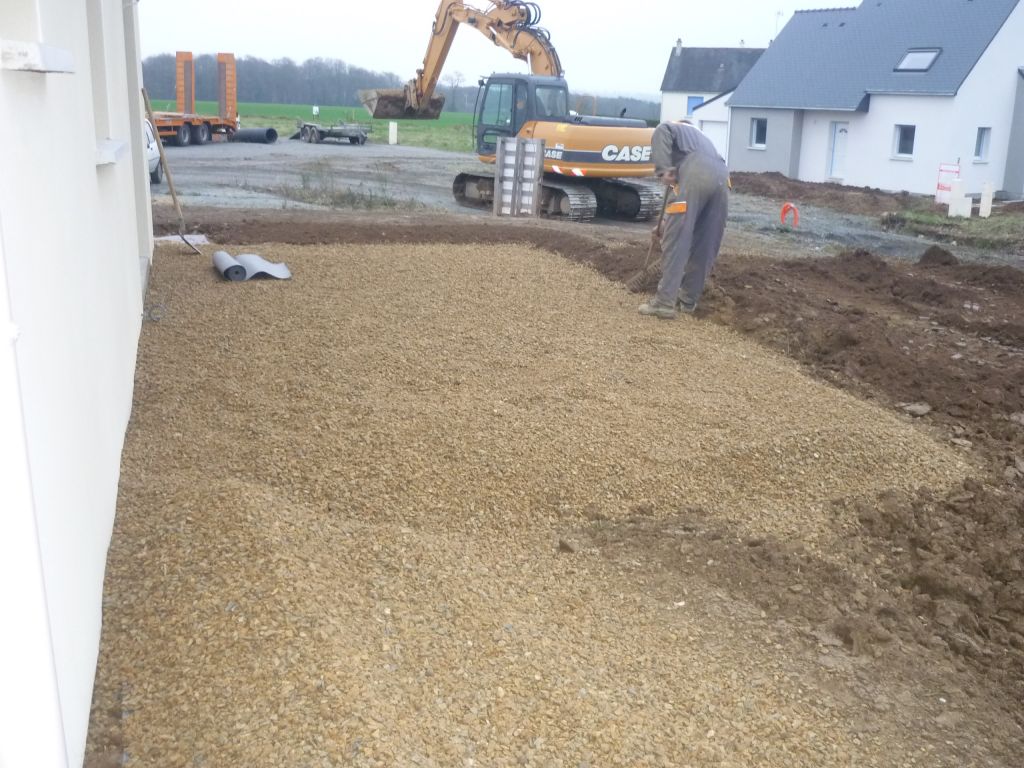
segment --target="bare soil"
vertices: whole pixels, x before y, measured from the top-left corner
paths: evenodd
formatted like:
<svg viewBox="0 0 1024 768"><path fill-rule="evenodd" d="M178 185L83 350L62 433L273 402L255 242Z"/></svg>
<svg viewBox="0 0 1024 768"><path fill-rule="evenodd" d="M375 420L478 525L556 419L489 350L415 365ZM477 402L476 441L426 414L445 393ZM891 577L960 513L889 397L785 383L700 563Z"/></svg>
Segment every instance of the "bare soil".
<svg viewBox="0 0 1024 768"><path fill-rule="evenodd" d="M764 173L733 172L731 176L734 192L793 202L798 204L811 204L848 213L871 215L878 215L888 212L908 210L931 210L935 207L929 198L905 193L893 193L870 187L856 188L834 183L812 183L790 179L778 172Z"/></svg>
<svg viewBox="0 0 1024 768"><path fill-rule="evenodd" d="M787 647L786 633L794 629L808 640L808 663L842 678L869 705L854 707L848 736L882 747L879 753L844 742L845 758L860 754L862 764L874 764L895 723L920 732L930 765L1012 765L1024 744L1024 273L1013 268L961 264L933 249L917 264L889 262L862 251L831 258L768 259L741 249L723 253L697 319L727 327L795 360L811 375L888 409L932 435L974 468L952 484L883 482L874 490L827 494L837 533L824 551L814 535L738 525L744 515L727 515L712 502L695 499L670 507L637 497L623 514L584 504L583 519L564 518L553 527L564 555L594 553L640 594L674 607L696 578L718 596L704 605L708 621L725 602L753 607L763 640ZM648 245L634 234L534 223L495 224L453 217L391 216L386 224L371 217L297 213L290 215L195 209L189 213L191 225L221 243L393 245L525 243L585 265L618 283L635 276L647 261ZM108 684L98 695L92 736L96 760L120 743L119 726L102 723L118 694ZM957 705L926 716L915 678L939 700ZM857 205L888 210L899 198L876 197L870 189ZM544 741L535 739L519 763L543 765ZM700 765L739 755L738 750L690 755ZM553 279L516 263L513 273L518 281ZM906 404L926 404L930 410L918 418L905 413ZM841 764L837 756L816 753L817 764ZM350 764L376 764L356 748ZM623 764L679 764L673 751L666 760ZM619 597L610 596L617 609L637 610ZM164 213L157 212L158 229L172 229ZM813 417L826 424L838 415L822 411ZM649 291L656 278L649 274L637 287ZM573 316L588 309L582 305L560 308ZM899 695L885 680L907 681ZM910 764L895 755L876 764ZM527 547L515 551L525 564L530 556ZM390 285L380 284L379 295L387 301ZM664 629L641 623L659 638ZM489 551L485 538L472 544ZM938 731L952 736L942 746Z"/></svg>

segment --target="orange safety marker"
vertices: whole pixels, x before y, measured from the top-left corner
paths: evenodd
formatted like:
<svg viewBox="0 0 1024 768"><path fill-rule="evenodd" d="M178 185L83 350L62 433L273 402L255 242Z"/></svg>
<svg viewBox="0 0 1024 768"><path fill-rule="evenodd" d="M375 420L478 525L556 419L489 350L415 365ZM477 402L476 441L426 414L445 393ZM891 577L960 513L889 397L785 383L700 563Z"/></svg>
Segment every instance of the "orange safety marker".
<svg viewBox="0 0 1024 768"><path fill-rule="evenodd" d="M687 203L683 201L667 204L665 211L668 214L684 214L687 210Z"/></svg>
<svg viewBox="0 0 1024 768"><path fill-rule="evenodd" d="M787 202L782 206L780 218L782 224L785 225L787 216L791 211L793 215L793 227L796 228L799 226L799 211L796 205L790 202Z"/></svg>

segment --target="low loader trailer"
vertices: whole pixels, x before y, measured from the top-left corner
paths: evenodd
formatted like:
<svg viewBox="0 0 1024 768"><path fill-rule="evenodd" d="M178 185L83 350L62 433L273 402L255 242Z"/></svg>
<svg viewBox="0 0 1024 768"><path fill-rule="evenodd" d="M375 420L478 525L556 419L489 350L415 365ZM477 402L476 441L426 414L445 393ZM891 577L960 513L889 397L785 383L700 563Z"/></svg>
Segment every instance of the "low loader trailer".
<svg viewBox="0 0 1024 768"><path fill-rule="evenodd" d="M193 144L203 144L212 140L215 133L229 137L240 127L237 104L237 81L234 55L229 53L217 53L219 87L218 115L203 115L197 113L195 103L195 72L192 52L178 51L176 57L176 111L155 111L155 127L163 143L171 142L181 147Z"/></svg>

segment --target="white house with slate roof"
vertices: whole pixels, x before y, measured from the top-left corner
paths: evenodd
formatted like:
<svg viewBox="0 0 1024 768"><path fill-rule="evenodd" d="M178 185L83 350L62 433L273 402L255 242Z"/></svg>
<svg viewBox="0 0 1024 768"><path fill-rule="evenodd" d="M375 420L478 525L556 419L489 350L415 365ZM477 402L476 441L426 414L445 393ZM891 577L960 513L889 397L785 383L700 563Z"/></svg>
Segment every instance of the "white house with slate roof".
<svg viewBox="0 0 1024 768"><path fill-rule="evenodd" d="M734 89L760 57L764 49L746 48L694 48L684 47L680 38L671 52L662 83L661 121L692 118L695 109L704 103Z"/></svg>
<svg viewBox="0 0 1024 768"><path fill-rule="evenodd" d="M931 194L936 190L940 164L958 164L966 192L980 192L986 181L1010 199L1024 196L1024 0L866 0L857 8L798 11L729 98L731 126L728 160L733 171L778 171L792 178Z"/></svg>

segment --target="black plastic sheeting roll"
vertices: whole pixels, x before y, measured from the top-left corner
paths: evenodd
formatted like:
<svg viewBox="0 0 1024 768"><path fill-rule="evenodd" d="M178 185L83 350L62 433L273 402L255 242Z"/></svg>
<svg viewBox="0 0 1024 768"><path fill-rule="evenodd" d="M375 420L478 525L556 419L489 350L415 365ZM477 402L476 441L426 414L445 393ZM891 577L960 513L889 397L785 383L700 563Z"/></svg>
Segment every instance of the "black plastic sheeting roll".
<svg viewBox="0 0 1024 768"><path fill-rule="evenodd" d="M259 143L272 144L276 142L278 138L278 132L273 128L246 128L237 130L230 136L230 141L250 143Z"/></svg>

